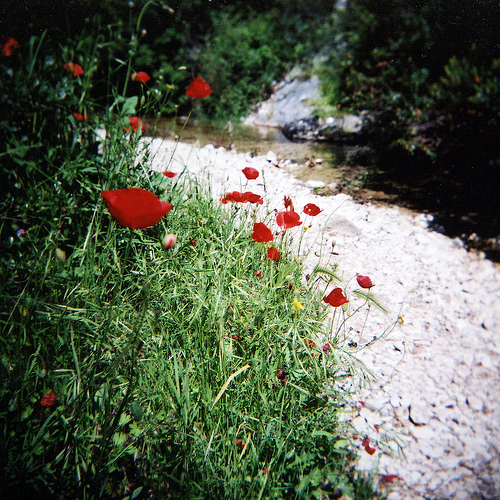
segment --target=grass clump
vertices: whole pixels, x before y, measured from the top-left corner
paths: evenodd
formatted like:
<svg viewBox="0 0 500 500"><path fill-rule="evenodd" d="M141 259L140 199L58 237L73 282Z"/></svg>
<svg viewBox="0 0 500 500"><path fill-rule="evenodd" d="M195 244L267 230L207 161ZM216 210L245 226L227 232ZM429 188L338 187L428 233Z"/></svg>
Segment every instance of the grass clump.
<svg viewBox="0 0 500 500"><path fill-rule="evenodd" d="M75 56L73 66L68 68L67 48L59 54L43 54L43 39L33 39L29 49L2 61L10 78L2 83L6 106L18 106L16 116L2 115L3 152L2 174L8 194L2 199L0 310L2 361L0 368L0 477L4 494L42 498L144 498L154 495L172 498L252 498L371 497L371 485L355 472L355 454L347 429L338 422L345 398L334 382L347 371L341 362L343 321L326 333L324 324L329 310L321 300L335 273L319 269L307 280L286 233L275 244L281 253L280 260L266 259L267 245L252 241L252 226L258 214L246 205L223 205L186 174L170 179L150 169L147 147L139 154L142 127L135 114L147 107L147 95L126 97L114 89L112 106L100 107L88 97L93 71L85 65L83 76L74 73L74 63L95 59ZM147 189L174 207L157 225L135 230L118 225L106 211L101 192L132 187ZM161 244L167 232L176 235L176 243L168 249ZM134 65L124 60L128 82ZM18 91L24 96L21 102L9 98ZM328 349L319 347L328 340Z"/></svg>

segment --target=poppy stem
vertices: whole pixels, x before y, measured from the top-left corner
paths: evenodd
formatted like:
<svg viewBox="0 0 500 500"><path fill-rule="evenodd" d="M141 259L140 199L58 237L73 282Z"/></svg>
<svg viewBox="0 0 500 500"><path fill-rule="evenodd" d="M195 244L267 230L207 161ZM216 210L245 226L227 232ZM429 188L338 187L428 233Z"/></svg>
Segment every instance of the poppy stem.
<svg viewBox="0 0 500 500"><path fill-rule="evenodd" d="M122 272L127 267L129 254L132 241L133 234L132 229L129 229L129 238L127 242L123 264L123 267Z"/></svg>

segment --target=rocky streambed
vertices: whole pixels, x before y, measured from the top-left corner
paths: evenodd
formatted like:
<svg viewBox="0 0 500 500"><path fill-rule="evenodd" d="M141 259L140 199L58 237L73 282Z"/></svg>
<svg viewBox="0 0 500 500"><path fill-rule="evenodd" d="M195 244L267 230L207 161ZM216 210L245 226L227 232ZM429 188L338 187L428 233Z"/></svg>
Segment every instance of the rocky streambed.
<svg viewBox="0 0 500 500"><path fill-rule="evenodd" d="M373 308L368 318L354 316L346 334L346 352L373 373L367 384L356 378L352 379L350 404L345 410L345 419L353 425L359 437L360 469L376 471L379 487L387 492L390 500L456 499L461 500L500 499L500 266L486 259L483 253L467 251L462 241L431 230L432 217L397 206L358 203L345 192L320 198L312 188L266 158L208 146L202 148L187 144L155 139L151 147L154 169L179 171L184 169L210 188L215 200L227 191L250 189L267 200L263 210L283 209L283 195L291 196L297 208L313 202L323 210L311 223L310 229L303 234L301 253L309 270L321 260L324 265L338 264L352 307L356 306L353 278L357 273L369 275L377 285L371 290L388 311L387 315ZM247 166L255 167L262 175L249 185L240 171ZM369 455L362 443L366 438L375 452ZM297 241L303 227L295 229Z"/></svg>

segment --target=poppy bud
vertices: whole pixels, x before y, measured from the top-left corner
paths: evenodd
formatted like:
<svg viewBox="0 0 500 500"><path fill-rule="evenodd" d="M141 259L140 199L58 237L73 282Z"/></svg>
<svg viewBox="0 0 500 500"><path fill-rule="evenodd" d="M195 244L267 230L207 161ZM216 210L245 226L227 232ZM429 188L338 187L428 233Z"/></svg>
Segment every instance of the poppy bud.
<svg viewBox="0 0 500 500"><path fill-rule="evenodd" d="M176 241L177 238L175 234L170 233L166 235L163 240L163 246L165 249L169 249L173 247L175 245Z"/></svg>
<svg viewBox="0 0 500 500"><path fill-rule="evenodd" d="M286 376L284 369L283 371L283 369L279 369L277 373L277 378L281 380L287 377Z"/></svg>
<svg viewBox="0 0 500 500"><path fill-rule="evenodd" d="M356 278L356 279L360 287L367 289L368 289L374 286L370 278L371 277L359 275Z"/></svg>

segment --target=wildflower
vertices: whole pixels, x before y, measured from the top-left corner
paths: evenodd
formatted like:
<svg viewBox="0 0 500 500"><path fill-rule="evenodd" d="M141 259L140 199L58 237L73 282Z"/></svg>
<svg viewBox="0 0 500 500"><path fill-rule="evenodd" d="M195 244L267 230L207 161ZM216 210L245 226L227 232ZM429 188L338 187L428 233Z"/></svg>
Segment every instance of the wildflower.
<svg viewBox="0 0 500 500"><path fill-rule="evenodd" d="M258 223L254 223L253 230L251 237L254 241L259 242L269 242L273 240L273 235L271 231L265 224L261 222L256 222Z"/></svg>
<svg viewBox="0 0 500 500"><path fill-rule="evenodd" d="M88 115L84 114L83 114L80 112L75 112L74 114L73 112L73 117L78 120L84 122L88 122L89 120L89 119Z"/></svg>
<svg viewBox="0 0 500 500"><path fill-rule="evenodd" d="M18 229L16 233L17 237L21 239L26 233L26 230L25 230L21 228L22 229Z"/></svg>
<svg viewBox="0 0 500 500"><path fill-rule="evenodd" d="M238 437L235 441L236 445L240 445L243 448L245 446L243 440L239 438Z"/></svg>
<svg viewBox="0 0 500 500"><path fill-rule="evenodd" d="M390 484L394 482L395 480L399 480L401 479L398 475L394 474L390 474L384 475L382 473L380 480L381 483L384 484Z"/></svg>
<svg viewBox="0 0 500 500"><path fill-rule="evenodd" d="M322 350L324 354L326 354L330 351L331 347L332 346L328 343L327 343L323 346Z"/></svg>
<svg viewBox="0 0 500 500"><path fill-rule="evenodd" d="M348 302L348 299L345 297L341 288L337 287L331 291L329 295L323 298L323 301L333 306L334 307L338 307Z"/></svg>
<svg viewBox="0 0 500 500"><path fill-rule="evenodd" d="M84 74L84 71L82 67L78 64L76 64L72 62L67 62L69 63L64 64L64 69L73 71L73 76L79 76Z"/></svg>
<svg viewBox="0 0 500 500"><path fill-rule="evenodd" d="M11 37L9 37L3 44L1 49L3 54L6 56L12 56L17 49L18 49L20 45L18 41Z"/></svg>
<svg viewBox="0 0 500 500"><path fill-rule="evenodd" d="M261 196L248 191L244 193L243 192L244 201L247 202L260 204L262 205L263 204L263 200Z"/></svg>
<svg viewBox="0 0 500 500"><path fill-rule="evenodd" d="M243 193L236 191L228 192L224 197L220 199L221 203L226 204L229 202L236 202L243 203L247 202L254 203L263 204L263 200L261 196L253 193L249 191Z"/></svg>
<svg viewBox="0 0 500 500"><path fill-rule="evenodd" d="M368 454L373 455L377 449L370 447L370 441L368 437L365 437L362 443L362 445L365 449L365 450Z"/></svg>
<svg viewBox="0 0 500 500"><path fill-rule="evenodd" d="M261 276L261 271L259 270L255 272L254 271L254 275L258 278L261 278L262 274Z"/></svg>
<svg viewBox="0 0 500 500"><path fill-rule="evenodd" d="M222 198L219 200L224 204L226 204L231 201L232 202L239 202L243 203L245 201L243 193L236 191L232 191L234 192L229 192Z"/></svg>
<svg viewBox="0 0 500 500"><path fill-rule="evenodd" d="M129 117L130 126L132 127L129 128L125 128L125 130L130 130L130 128L135 132L137 132L140 127L142 131L146 131L146 127L145 125L140 118L133 116Z"/></svg>
<svg viewBox="0 0 500 500"><path fill-rule="evenodd" d="M300 310L304 308L304 306L295 298L294 297L293 304L293 308L296 310Z"/></svg>
<svg viewBox="0 0 500 500"><path fill-rule="evenodd" d="M176 173L171 171L165 170L167 171L162 172L163 175L169 178L173 178L179 174Z"/></svg>
<svg viewBox="0 0 500 500"><path fill-rule="evenodd" d="M292 210L285 211L277 213L276 221L279 226L284 227L285 230L301 225L303 221L300 221L300 215Z"/></svg>
<svg viewBox="0 0 500 500"><path fill-rule="evenodd" d="M190 97L199 99L203 99L212 93L210 86L200 77L196 77L190 84L186 90L186 94Z"/></svg>
<svg viewBox="0 0 500 500"><path fill-rule="evenodd" d="M47 394L43 395L43 396L40 401L40 405L46 407L51 407L55 404L56 396L53 390L52 390Z"/></svg>
<svg viewBox="0 0 500 500"><path fill-rule="evenodd" d="M245 167L242 171L245 176L248 180L252 180L256 179L259 175L259 173L255 168L249 167Z"/></svg>
<svg viewBox="0 0 500 500"><path fill-rule="evenodd" d="M174 234L170 233L166 235L163 240L163 246L165 249L169 249L173 247L175 245L177 238L178 237Z"/></svg>
<svg viewBox="0 0 500 500"><path fill-rule="evenodd" d="M150 76L145 72L144 71L140 71L138 72L133 72L131 75L131 79L138 82L143 83L145 83L150 80Z"/></svg>
<svg viewBox="0 0 500 500"><path fill-rule="evenodd" d="M321 211L321 209L316 205L312 203L309 203L304 206L303 212L308 215L313 216L317 216Z"/></svg>
<svg viewBox="0 0 500 500"><path fill-rule="evenodd" d="M233 334L231 338L235 341L239 341L240 339L240 337L239 336L235 334L234 336Z"/></svg>
<svg viewBox="0 0 500 500"><path fill-rule="evenodd" d="M357 281L360 287L364 288L369 289L374 286L374 285L369 277L367 276L358 275L356 278Z"/></svg>
<svg viewBox="0 0 500 500"><path fill-rule="evenodd" d="M287 196L284 196L284 200L285 210L290 211L294 211L294 207L291 198Z"/></svg>
<svg viewBox="0 0 500 500"><path fill-rule="evenodd" d="M277 372L277 378L280 380L284 380L282 379L286 378L286 374L284 370L283 369L279 369Z"/></svg>
<svg viewBox="0 0 500 500"><path fill-rule="evenodd" d="M195 239L191 239L190 242L190 243L193 247L197 246L197 241Z"/></svg>
<svg viewBox="0 0 500 500"><path fill-rule="evenodd" d="M268 247L267 254L267 258L271 260L278 261L280 258L280 254L279 250L272 246L270 247Z"/></svg>
<svg viewBox="0 0 500 500"><path fill-rule="evenodd" d="M132 229L143 229L152 226L158 222L172 209L172 204L160 201L154 194L147 190L139 188L128 188L116 190L102 191L101 195L105 202L109 212L114 219L122 226Z"/></svg>

